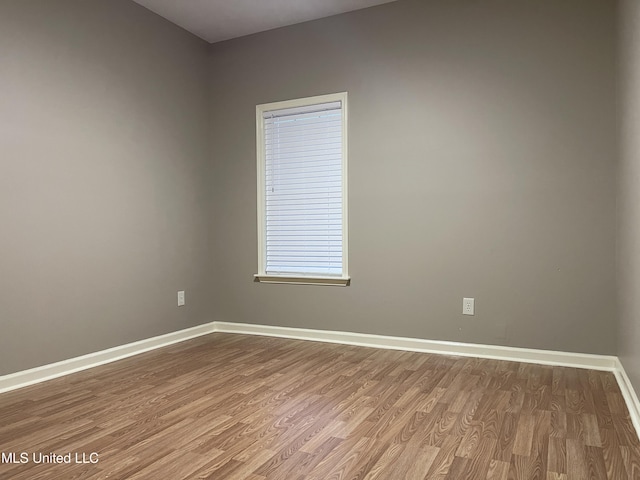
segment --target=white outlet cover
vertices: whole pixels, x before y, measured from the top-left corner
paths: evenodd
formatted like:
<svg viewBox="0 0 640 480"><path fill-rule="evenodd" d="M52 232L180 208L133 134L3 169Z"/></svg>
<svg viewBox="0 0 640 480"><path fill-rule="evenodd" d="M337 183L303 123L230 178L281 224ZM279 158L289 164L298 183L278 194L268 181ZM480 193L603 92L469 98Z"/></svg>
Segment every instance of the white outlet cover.
<svg viewBox="0 0 640 480"><path fill-rule="evenodd" d="M465 315L474 315L475 309L474 302L475 304L474 298L463 298L463 312L461 312Z"/></svg>
<svg viewBox="0 0 640 480"><path fill-rule="evenodd" d="M185 304L185 292L183 291L179 291L178 294L178 306L184 306Z"/></svg>

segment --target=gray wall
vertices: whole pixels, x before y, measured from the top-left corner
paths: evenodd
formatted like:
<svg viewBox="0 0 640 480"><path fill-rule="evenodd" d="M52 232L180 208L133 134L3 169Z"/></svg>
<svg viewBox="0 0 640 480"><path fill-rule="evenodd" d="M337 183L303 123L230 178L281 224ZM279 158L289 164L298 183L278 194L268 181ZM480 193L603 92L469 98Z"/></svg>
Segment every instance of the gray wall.
<svg viewBox="0 0 640 480"><path fill-rule="evenodd" d="M212 243L218 253L213 291L215 320L314 328L608 354L616 353L615 245L616 155L615 2L598 0L458 1L403 0L386 5L216 44L211 47L211 135L214 170ZM255 284L251 276L257 271L256 226L255 104L340 91L349 91L350 139L350 266L353 283L348 288ZM462 296L476 297L476 317L461 316Z"/></svg>
<svg viewBox="0 0 640 480"><path fill-rule="evenodd" d="M207 44L132 2L121 0L2 0L0 10L0 375L169 332L211 320L209 274L210 270L208 173L209 157ZM176 308L176 291L187 289L187 307Z"/></svg>
<svg viewBox="0 0 640 480"><path fill-rule="evenodd" d="M635 0L625 0L620 11L621 27L621 111L622 115L621 132L621 159L619 171L619 253L618 257L619 265L619 302L620 306L619 355L636 391L640 392L640 198L640 101L640 4Z"/></svg>
<svg viewBox="0 0 640 480"><path fill-rule="evenodd" d="M407 0L210 46L129 0L7 0L0 2L0 375L215 320L305 327L599 353L615 353L616 330L615 265L616 134L615 3L598 0L454 1ZM255 284L252 280L257 268L256 233L255 104L338 91L350 92L350 261L353 284L346 288ZM626 254L619 270L623 308L621 342L626 368L639 381L637 306L631 295L640 281L640 255L633 251L640 229L632 176L622 175L620 233ZM636 171L639 148L627 135L624 167ZM460 315L462 296L476 297L476 317ZM187 290L187 307L174 306L178 289Z"/></svg>

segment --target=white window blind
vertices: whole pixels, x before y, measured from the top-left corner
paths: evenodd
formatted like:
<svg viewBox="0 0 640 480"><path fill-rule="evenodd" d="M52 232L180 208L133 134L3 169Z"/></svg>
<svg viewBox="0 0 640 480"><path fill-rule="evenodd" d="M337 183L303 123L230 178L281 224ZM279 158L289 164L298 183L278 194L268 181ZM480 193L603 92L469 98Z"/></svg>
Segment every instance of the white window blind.
<svg viewBox="0 0 640 480"><path fill-rule="evenodd" d="M344 253L344 164L343 139L344 132L343 100L338 100L262 111L263 171L263 244L262 273L266 275L291 276L344 277L346 273Z"/></svg>

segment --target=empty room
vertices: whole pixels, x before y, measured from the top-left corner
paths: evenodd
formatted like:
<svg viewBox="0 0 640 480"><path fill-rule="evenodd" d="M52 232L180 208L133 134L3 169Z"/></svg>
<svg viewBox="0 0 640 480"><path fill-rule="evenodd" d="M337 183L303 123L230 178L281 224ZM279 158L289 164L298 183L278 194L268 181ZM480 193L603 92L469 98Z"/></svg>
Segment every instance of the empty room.
<svg viewBox="0 0 640 480"><path fill-rule="evenodd" d="M0 0L0 480L76 479L421 480L640 480L640 0Z"/></svg>

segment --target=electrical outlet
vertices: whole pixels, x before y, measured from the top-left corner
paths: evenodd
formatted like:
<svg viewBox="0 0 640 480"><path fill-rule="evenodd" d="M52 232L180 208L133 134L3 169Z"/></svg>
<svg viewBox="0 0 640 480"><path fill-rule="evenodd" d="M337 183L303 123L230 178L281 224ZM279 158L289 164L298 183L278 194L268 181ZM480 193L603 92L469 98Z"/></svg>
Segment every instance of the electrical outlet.
<svg viewBox="0 0 640 480"><path fill-rule="evenodd" d="M185 304L185 291L178 291L177 295L178 297L178 306L184 306Z"/></svg>
<svg viewBox="0 0 640 480"><path fill-rule="evenodd" d="M463 315L474 315L474 298L463 298Z"/></svg>

